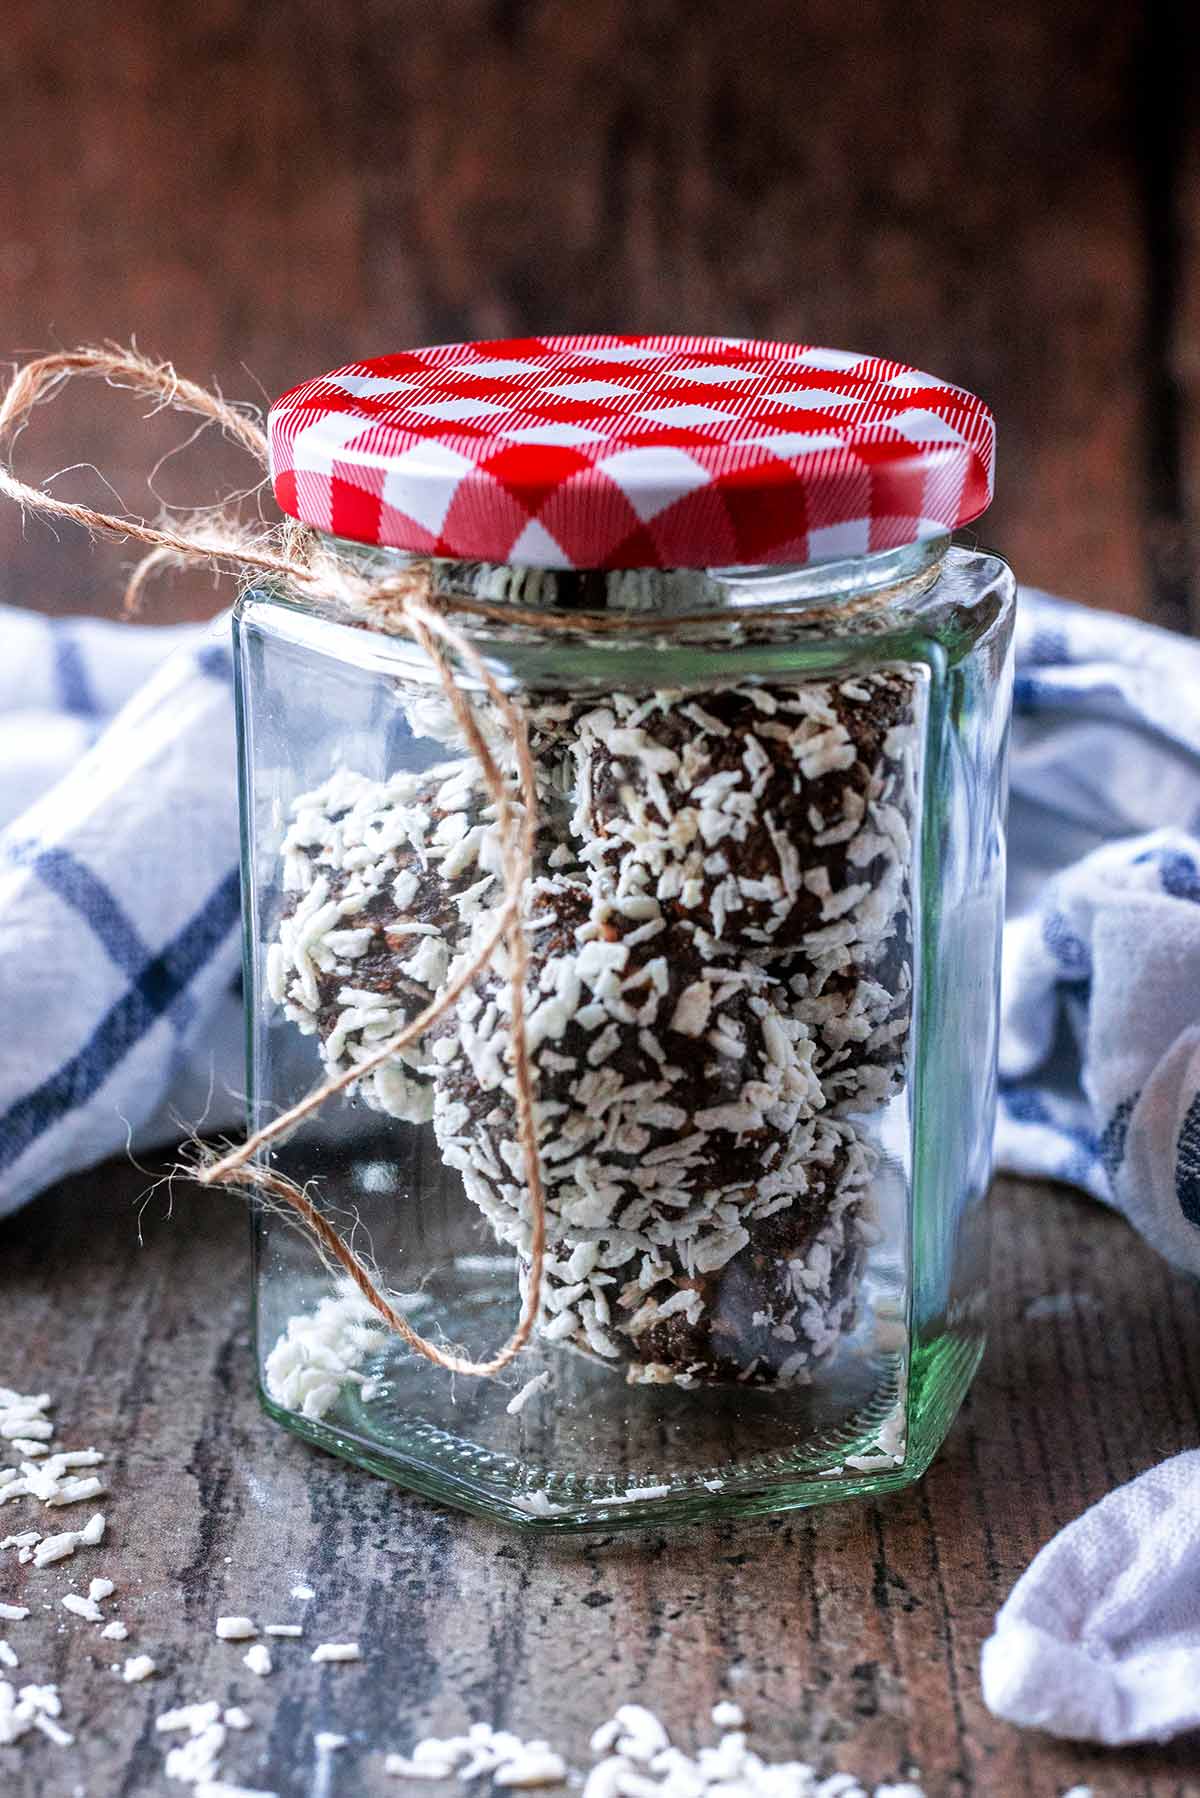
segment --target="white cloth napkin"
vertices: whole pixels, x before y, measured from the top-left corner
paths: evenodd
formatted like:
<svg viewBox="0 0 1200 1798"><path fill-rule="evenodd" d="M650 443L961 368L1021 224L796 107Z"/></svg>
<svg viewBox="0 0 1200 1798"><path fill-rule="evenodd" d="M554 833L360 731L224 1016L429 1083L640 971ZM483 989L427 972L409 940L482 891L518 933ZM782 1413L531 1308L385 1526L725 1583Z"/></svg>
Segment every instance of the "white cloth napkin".
<svg viewBox="0 0 1200 1798"><path fill-rule="evenodd" d="M1200 642L1025 590L1019 611L1009 834L1010 878L1004 952L997 1162L1015 1171L1063 1179L1118 1207L1162 1254L1190 1272L1200 1272Z"/></svg>
<svg viewBox="0 0 1200 1798"><path fill-rule="evenodd" d="M995 1633L983 1647L982 1678L985 1702L1000 1717L1061 1736L1115 1745L1162 1740L1200 1725L1200 1450L1173 1457L1108 1495L1068 1526L1040 1551L997 1616Z"/></svg>
<svg viewBox="0 0 1200 1798"><path fill-rule="evenodd" d="M194 1122L221 1129L237 1122L242 1081L232 698L227 622L165 631L43 618L0 609L0 931L0 1214L67 1174L134 1144L169 1141ZM1013 743L1009 921L1006 928L998 1160L1010 1169L1072 1181L1112 1205L1178 1266L1200 1272L1200 644L1026 590L1021 601ZM1200 1455L1186 1455L1112 1495L1041 1552L1005 1607L985 1662L988 1701L1012 1719L1114 1742L1193 1726L1200 1655Z"/></svg>

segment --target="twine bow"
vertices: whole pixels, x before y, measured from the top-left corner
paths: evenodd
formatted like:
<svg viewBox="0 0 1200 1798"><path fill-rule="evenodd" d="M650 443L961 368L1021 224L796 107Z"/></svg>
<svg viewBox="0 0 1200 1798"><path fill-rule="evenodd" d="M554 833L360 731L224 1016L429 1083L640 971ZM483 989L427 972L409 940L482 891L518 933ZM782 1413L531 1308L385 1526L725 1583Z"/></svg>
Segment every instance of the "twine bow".
<svg viewBox="0 0 1200 1798"><path fill-rule="evenodd" d="M139 608L148 579L170 566L204 565L245 580L268 575L304 596L382 613L390 631L409 636L429 658L473 754L496 812L504 892L492 928L469 961L416 1018L352 1069L325 1080L295 1105L224 1154L202 1153L190 1173L205 1187L246 1188L287 1208L314 1239L323 1255L343 1270L390 1329L418 1354L455 1374L493 1376L514 1360L530 1338L538 1314L545 1254L546 1205L534 1109L534 1086L524 1022L528 952L521 914L523 893L530 875L537 822L536 780L523 710L501 687L467 637L442 613L428 566L419 563L380 579L370 579L309 527L290 522L252 530L220 513L202 515L180 530L96 510L24 483L0 459L0 491L21 507L72 521L90 532L134 541L146 549L126 588L126 611ZM510 958L512 1029L509 1050L514 1078L518 1134L531 1213L528 1279L518 1319L508 1340L487 1359L476 1361L443 1349L420 1334L394 1305L368 1267L300 1186L259 1159L262 1150L422 1036L452 1007L465 988L490 966L503 942ZM156 363L134 351L116 347L49 354L19 369L0 402L0 446L14 438L34 408L75 376L99 376L110 385L152 398L156 410L188 412L213 423L268 471L268 440L249 410L180 377L169 363ZM452 657L467 669L494 704L514 748L519 805L456 681ZM461 603L456 595L453 608L492 614L495 608Z"/></svg>

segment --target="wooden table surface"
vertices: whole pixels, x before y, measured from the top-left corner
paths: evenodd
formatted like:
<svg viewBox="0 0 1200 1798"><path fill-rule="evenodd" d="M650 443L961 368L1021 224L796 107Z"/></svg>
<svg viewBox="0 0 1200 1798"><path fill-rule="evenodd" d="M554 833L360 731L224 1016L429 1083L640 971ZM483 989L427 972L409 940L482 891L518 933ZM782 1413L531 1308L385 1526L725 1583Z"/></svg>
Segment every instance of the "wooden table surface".
<svg viewBox="0 0 1200 1798"><path fill-rule="evenodd" d="M1084 1782L1101 1798L1195 1798L1200 1792L1200 1738L1157 1749L1111 1753L1060 1743L995 1722L981 1704L977 1661L994 1612L1034 1552L1062 1524L1123 1480L1199 1439L1200 1333L1195 1283L1172 1275L1117 1217L1058 1188L1000 1181L992 1205L991 1347L966 1408L924 1483L886 1502L849 1504L768 1521L550 1542L439 1509L301 1444L259 1414L252 1384L245 1225L235 1203L181 1184L172 1197L126 1165L74 1179L0 1226L0 1383L56 1395L61 1442L109 1451L108 1538L101 1549L37 1572L5 1557L0 1599L30 1603L31 1617L2 1627L22 1658L21 1680L58 1681L76 1746L64 1750L39 1739L0 1751L0 1789L16 1798L132 1798L168 1792L152 1718L173 1703L211 1698L246 1706L255 1727L229 1739L224 1776L292 1798L350 1798L458 1788L415 1787L384 1775L381 1754L479 1719L550 1737L581 1767L590 1729L622 1701L647 1702L688 1746L722 1693L738 1697L761 1750L880 1780L915 1764L929 1798L1048 1798ZM258 1680L242 1666L242 1648L213 1638L218 1613L287 1621L303 1609L288 1597L298 1580L313 1585L304 1643L275 1643L276 1672ZM107 1609L130 1623L130 1642L117 1651L57 1602L97 1572L117 1582ZM360 1640L363 1664L314 1668L307 1655L316 1640ZM109 1664L125 1652L150 1652L161 1671L143 1685L118 1685ZM319 1773L312 1743L319 1728L351 1740ZM21 1529L21 1500L0 1511L5 1530Z"/></svg>

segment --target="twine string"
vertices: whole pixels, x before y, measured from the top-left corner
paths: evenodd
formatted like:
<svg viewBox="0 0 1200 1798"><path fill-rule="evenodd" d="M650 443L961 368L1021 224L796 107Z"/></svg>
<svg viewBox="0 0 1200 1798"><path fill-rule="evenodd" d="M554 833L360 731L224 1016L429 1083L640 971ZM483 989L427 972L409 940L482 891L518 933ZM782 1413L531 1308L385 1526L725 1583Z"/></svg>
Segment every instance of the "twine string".
<svg viewBox="0 0 1200 1798"><path fill-rule="evenodd" d="M23 481L0 459L0 491L20 507L76 523L91 533L135 541L147 549L126 586L126 611L138 609L148 580L168 565L202 564L246 578L265 574L296 587L305 595L382 609L391 628L409 635L428 657L479 767L496 815L503 893L492 928L455 976L417 1017L363 1061L318 1085L306 1097L223 1155L202 1153L191 1173L203 1186L244 1187L289 1209L328 1259L342 1269L389 1328L414 1351L449 1372L484 1377L495 1375L516 1358L528 1341L538 1314L545 1254L546 1204L537 1136L534 1084L524 1025L528 952L522 921L522 899L532 868L539 800L524 711L503 689L472 644L436 607L428 568L420 564L372 582L336 554L313 530L292 523L249 531L220 512L203 517L186 532L70 502ZM424 1035L449 1011L463 991L492 964L503 942L508 953L512 1019L510 1052L516 1100L517 1130L530 1206L529 1271L519 1315L508 1341L483 1361L445 1350L419 1333L396 1307L360 1257L299 1185L258 1159L263 1149ZM217 425L267 470L269 440L247 411L179 376L171 365L116 346L50 354L20 368L0 400L0 445L16 436L33 410L75 376L93 376L152 399L156 410L187 411ZM518 804L454 675L453 657L468 669L495 707L515 751Z"/></svg>

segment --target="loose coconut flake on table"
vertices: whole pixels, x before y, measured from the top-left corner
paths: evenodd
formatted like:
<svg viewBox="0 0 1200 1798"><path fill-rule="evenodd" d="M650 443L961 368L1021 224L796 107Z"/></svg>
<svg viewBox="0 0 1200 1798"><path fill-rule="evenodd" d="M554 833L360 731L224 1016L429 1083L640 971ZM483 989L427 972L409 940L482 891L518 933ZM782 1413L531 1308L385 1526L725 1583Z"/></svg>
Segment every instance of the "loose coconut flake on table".
<svg viewBox="0 0 1200 1798"><path fill-rule="evenodd" d="M73 1745L74 1737L56 1721L63 1713L57 1685L28 1684L16 1691L10 1682L0 1679L0 1746L13 1746L32 1731L38 1731L58 1747L65 1748Z"/></svg>
<svg viewBox="0 0 1200 1798"><path fill-rule="evenodd" d="M139 1683L154 1675L158 1671L157 1664L152 1657L146 1654L140 1654L127 1659L119 1670L123 1681L128 1684Z"/></svg>
<svg viewBox="0 0 1200 1798"><path fill-rule="evenodd" d="M742 1707L724 1699L712 1708L712 1722L723 1732L717 1744L689 1755L674 1746L662 1722L643 1705L624 1705L591 1736L594 1763L583 1784L584 1798L753 1798L869 1798L865 1788L849 1774L820 1775L805 1762L766 1763L748 1748ZM545 1738L526 1740L511 1732L476 1722L462 1736L419 1741L408 1756L388 1752L383 1762L386 1773L415 1781L489 1779L498 1789L542 1789L577 1783L565 1756ZM230 1733L251 1730L255 1721L243 1707L207 1700L177 1705L156 1716L155 1733L175 1739L166 1751L163 1769L166 1780L193 1787L198 1798L277 1798L276 1794L226 1780L221 1763ZM62 1705L56 1685L30 1682L18 1688L0 1678L0 1746L14 1746L39 1733L60 1750L69 1749L75 1738L61 1723ZM98 1575L68 1609L86 1620L116 1589L113 1581ZM133 1655L115 1669L124 1685L142 1684L159 1671L153 1655ZM357 1642L318 1643L309 1659L318 1664L360 1661ZM250 1616L232 1613L217 1620L218 1636L240 1644L258 1628ZM313 1736L316 1765L350 1745L347 1736L326 1729ZM873 1798L923 1798L917 1785L903 1782L875 1786ZM264 1643L253 1640L245 1658L253 1671L266 1671L269 1655ZM0 1604L0 1616L25 1623L30 1607ZM0 1640L0 1665L13 1671L19 1659L8 1643ZM296 1584L291 1596L308 1602L315 1595L310 1585ZM296 1634L298 1625L267 1625L275 1637ZM653 1488L629 1488L628 1500L652 1496ZM114 1621L100 1633L111 1640L123 1626ZM88 1526L95 1542L104 1533Z"/></svg>
<svg viewBox="0 0 1200 1798"><path fill-rule="evenodd" d="M886 1782L870 1789L848 1772L821 1776L809 1762L767 1762L749 1748L741 1707L724 1700L711 1713L718 1728L728 1722L716 1745L700 1747L693 1756L674 1746L663 1722L643 1705L625 1704L593 1733L589 1744L594 1762L583 1783L583 1798L721 1798L924 1798L920 1787L910 1781ZM542 1739L526 1742L514 1734L479 1722L457 1737L421 1739L407 1756L389 1753L384 1764L386 1773L411 1781L441 1782L455 1777L463 1786L485 1777L501 1788L535 1788L577 1783L563 1756Z"/></svg>
<svg viewBox="0 0 1200 1798"><path fill-rule="evenodd" d="M310 1657L311 1662L318 1664L343 1663L357 1662L362 1659L358 1643L340 1643L328 1642L319 1644L315 1647Z"/></svg>
<svg viewBox="0 0 1200 1798"><path fill-rule="evenodd" d="M253 1719L237 1705L223 1709L214 1702L179 1706L160 1715L155 1728L164 1733L185 1732L188 1739L168 1750L163 1771L168 1779L193 1786L199 1798L277 1798L221 1779L220 1756L229 1730L249 1730ZM32 1481L28 1467L0 1469L0 1489L26 1503L54 1504L77 1468L99 1465L105 1457L96 1449L49 1452L54 1429L45 1415L52 1407L48 1394L27 1398L0 1387L0 1413L11 1426L5 1439L15 1452L26 1456L31 1440L43 1447ZM30 1682L17 1689L11 1681L0 1679L0 1746L13 1746L38 1733L62 1750L73 1745L74 1736L59 1723L62 1709L57 1686ZM36 1530L18 1531L0 1539L0 1553L15 1551L20 1562L33 1564L35 1572L70 1557L79 1546L97 1547L105 1536L105 1517L98 1512L81 1529L46 1537ZM87 1624L102 1622L101 1605L117 1591L114 1580L95 1575L84 1593L68 1592L59 1598L63 1609ZM160 1670L153 1655L139 1652L111 1668L121 1684L133 1687L149 1680ZM219 1634L240 1642L255 1631L251 1620L243 1617L220 1618ZM118 1642L128 1638L128 1626L115 1618L98 1631L100 1640ZM31 1606L0 1603L0 1618L24 1624L31 1616ZM0 1638L0 1668L14 1673L22 1659L8 1641ZM37 1437L17 1435L17 1427L25 1429L45 1419L45 1430ZM249 1653L267 1654L263 1645L254 1644ZM311 1588L298 1587L297 1594L312 1597ZM299 1626L279 1626L291 1632Z"/></svg>
<svg viewBox="0 0 1200 1798"><path fill-rule="evenodd" d="M249 1617L235 1616L221 1616L216 1619L215 1634L219 1640L234 1641L249 1640L258 1635L258 1627Z"/></svg>

